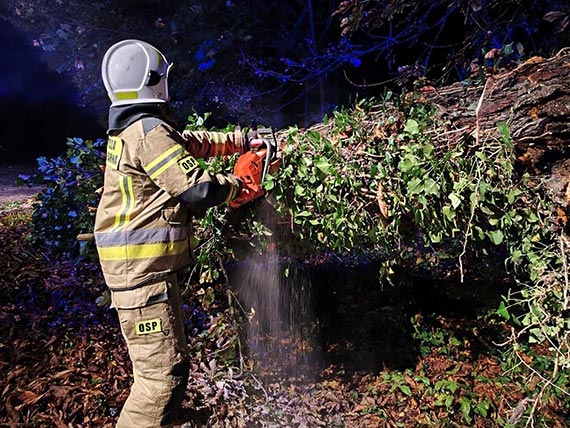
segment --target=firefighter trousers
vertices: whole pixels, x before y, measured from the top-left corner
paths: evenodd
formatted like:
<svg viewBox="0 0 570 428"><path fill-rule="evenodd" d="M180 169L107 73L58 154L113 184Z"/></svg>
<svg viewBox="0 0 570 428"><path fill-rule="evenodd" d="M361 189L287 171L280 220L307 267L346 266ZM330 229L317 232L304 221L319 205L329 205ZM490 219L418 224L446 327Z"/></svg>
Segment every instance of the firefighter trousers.
<svg viewBox="0 0 570 428"><path fill-rule="evenodd" d="M189 369L189 360L178 279L176 274L171 274L161 281L153 284L148 288L155 295L146 295L144 306L132 308L128 303L141 302L140 291L131 299L128 294L122 296L117 300L123 308L114 304L118 313L122 334L126 341L130 358L132 362L134 380L128 397L120 414L116 428L145 428L172 427L177 420L187 385Z"/></svg>

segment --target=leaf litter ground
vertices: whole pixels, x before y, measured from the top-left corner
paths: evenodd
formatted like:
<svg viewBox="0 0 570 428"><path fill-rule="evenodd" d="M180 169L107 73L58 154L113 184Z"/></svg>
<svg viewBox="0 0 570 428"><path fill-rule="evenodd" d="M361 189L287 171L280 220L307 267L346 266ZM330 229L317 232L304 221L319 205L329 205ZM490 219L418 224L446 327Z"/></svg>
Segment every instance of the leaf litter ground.
<svg viewBox="0 0 570 428"><path fill-rule="evenodd" d="M504 426L505 421L516 422L528 404L516 374L506 377L491 340L505 333L505 327L452 314L415 313L411 323L396 306L399 302L384 295L384 306L367 307L364 302L375 302L353 289L336 289L336 305L329 294L315 296L326 305L316 312L323 325L318 345L307 346L304 340L279 337L279 350L285 358L260 364L255 350L246 351L245 341L237 341L236 318L225 301L213 305L206 331L194 333L190 340L194 355L184 411L184 427L485 427ZM113 427L130 386L130 363L115 315L109 308L96 305L95 301L104 290L96 263L81 262L45 252L29 243L29 205L0 210L0 294L0 427ZM552 428L567 426L566 405L553 397L540 409ZM233 362L224 360L225 350L232 348L240 351ZM190 318L195 318L196 306L186 306ZM265 337L268 342L277 338Z"/></svg>

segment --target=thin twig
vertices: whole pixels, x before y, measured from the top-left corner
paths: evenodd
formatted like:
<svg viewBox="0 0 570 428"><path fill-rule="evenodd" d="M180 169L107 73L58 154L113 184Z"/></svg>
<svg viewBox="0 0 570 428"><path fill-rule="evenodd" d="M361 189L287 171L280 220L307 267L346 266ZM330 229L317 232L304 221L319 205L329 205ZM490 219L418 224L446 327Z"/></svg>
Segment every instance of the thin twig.
<svg viewBox="0 0 570 428"><path fill-rule="evenodd" d="M555 384L550 380L546 378L527 363L524 360L518 351L514 351L519 359L524 366L534 374L539 377L542 381L553 387L562 393L568 396L570 396L570 392L569 392ZM556 364L558 364L558 359L557 357L555 365Z"/></svg>
<svg viewBox="0 0 570 428"><path fill-rule="evenodd" d="M461 283L464 283L464 275L463 258L466 253L466 249L470 235L471 235L471 229L474 216L477 204L477 198L472 204L470 216L465 233L463 244L462 252L459 256L460 280ZM478 176L475 188L478 193L479 185L481 178L480 171L477 169Z"/></svg>
<svg viewBox="0 0 570 428"><path fill-rule="evenodd" d="M556 377L558 373L559 365L559 359L558 356L555 360L555 366L553 371L551 380L547 380L543 386L541 390L533 400L533 405L529 414L525 427L529 426L529 423L534 426L533 417L538 405L541 401L542 397L548 386L552 385L556 387L552 382ZM562 392L567 393L566 391L562 390Z"/></svg>
<svg viewBox="0 0 570 428"><path fill-rule="evenodd" d="M569 300L568 292L569 286L569 282L568 269L565 251L565 245L564 238L561 234L560 239L560 248L562 253L562 257L564 278L564 298L563 311L568 309Z"/></svg>
<svg viewBox="0 0 570 428"><path fill-rule="evenodd" d="M266 400L266 402L269 401L269 395L266 390L262 383L251 373L250 374L249 374L254 381L255 381L263 392L265 396Z"/></svg>
<svg viewBox="0 0 570 428"><path fill-rule="evenodd" d="M482 107L484 98L486 94L488 85L490 85L492 81L494 81L493 77L489 77L486 81L486 82L484 86L475 111L476 124L475 133L476 143L478 147L479 145L480 133L480 117L479 115L481 107Z"/></svg>

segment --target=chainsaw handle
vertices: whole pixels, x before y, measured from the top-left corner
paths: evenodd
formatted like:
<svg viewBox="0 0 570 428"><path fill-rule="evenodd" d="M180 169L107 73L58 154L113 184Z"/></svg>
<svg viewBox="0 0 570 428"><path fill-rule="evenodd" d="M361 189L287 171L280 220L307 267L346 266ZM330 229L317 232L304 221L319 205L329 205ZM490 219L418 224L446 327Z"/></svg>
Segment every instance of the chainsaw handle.
<svg viewBox="0 0 570 428"><path fill-rule="evenodd" d="M263 183L267 174L269 170L270 165L274 159L277 155L277 139L273 128L261 128L256 131L260 137L267 141L266 147L267 151L265 155L265 159L263 163L263 170L261 179L261 183Z"/></svg>

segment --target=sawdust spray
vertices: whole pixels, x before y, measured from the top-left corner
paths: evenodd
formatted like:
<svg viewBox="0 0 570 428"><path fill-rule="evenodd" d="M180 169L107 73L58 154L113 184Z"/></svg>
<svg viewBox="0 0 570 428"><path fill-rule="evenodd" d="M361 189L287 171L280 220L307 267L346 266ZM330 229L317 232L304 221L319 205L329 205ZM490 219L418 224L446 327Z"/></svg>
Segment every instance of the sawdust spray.
<svg viewBox="0 0 570 428"><path fill-rule="evenodd" d="M271 376L285 375L301 379L309 378L316 371L319 361L315 337L317 325L314 314L311 282L308 273L301 264L281 257L278 252L278 245L271 245L269 250L261 254L251 256L244 260L236 270L233 280L233 287L248 317L246 329L248 348L256 363L264 375Z"/></svg>

